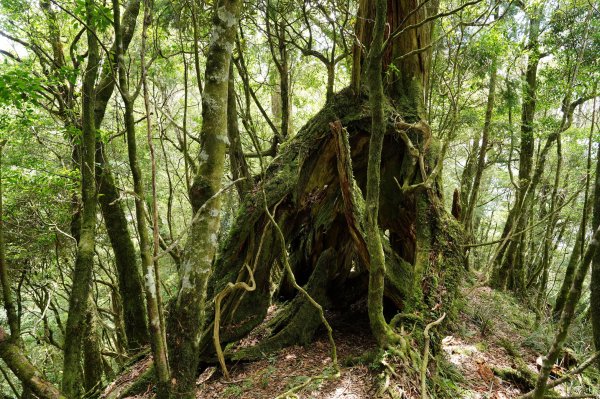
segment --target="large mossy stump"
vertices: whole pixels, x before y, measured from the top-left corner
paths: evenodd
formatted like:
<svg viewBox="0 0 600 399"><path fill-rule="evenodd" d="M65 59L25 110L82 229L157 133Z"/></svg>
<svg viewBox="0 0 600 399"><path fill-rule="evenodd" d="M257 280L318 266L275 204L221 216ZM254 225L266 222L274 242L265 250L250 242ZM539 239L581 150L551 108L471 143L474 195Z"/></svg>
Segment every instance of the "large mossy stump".
<svg viewBox="0 0 600 399"><path fill-rule="evenodd" d="M225 351L228 358L250 359L294 343L307 344L321 324L316 311L281 278L283 249L290 262L296 279L324 308L342 309L367 297L368 256L361 244L360 212L364 204L362 193L365 186L370 123L370 112L366 96L358 96L347 89L338 94L291 139L281 146L279 153L251 193L246 196L227 239L220 248L209 285L208 297L213 298L229 283L250 280L246 264L251 267L256 286L252 292L237 290L224 298L221 305L220 339L223 346L244 338L264 320L274 292L281 298L288 299L287 305L275 319L269 322L270 335L254 348ZM386 251L386 313L390 318L399 313L403 314L402 320L421 320L423 325L445 313L453 314L453 302L463 270L463 253L460 246L462 231L455 219L444 209L439 178L424 184L424 173L429 174L436 168L439 146L420 122L410 125L402 121L403 133L399 132L399 117L394 107L387 103L388 130L382 155L379 223ZM341 158L336 129L349 144L351 174L345 177L339 166ZM209 322L201 340L201 353L204 360L213 359L212 326ZM344 180L349 177L354 187L354 209L350 209L343 195L349 191ZM285 248L265 211L265 205L270 210L285 236ZM415 157L415 147L420 150L421 158Z"/></svg>

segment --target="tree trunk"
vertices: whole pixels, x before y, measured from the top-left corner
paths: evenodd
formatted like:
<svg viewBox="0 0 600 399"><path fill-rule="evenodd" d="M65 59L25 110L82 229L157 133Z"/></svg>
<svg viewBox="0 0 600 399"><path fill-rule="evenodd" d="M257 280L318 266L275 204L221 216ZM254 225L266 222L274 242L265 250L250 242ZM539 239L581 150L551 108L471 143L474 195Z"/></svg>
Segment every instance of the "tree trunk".
<svg viewBox="0 0 600 399"><path fill-rule="evenodd" d="M471 193L475 171L478 161L480 141L480 137L475 137L472 141L469 152L467 156L466 162L461 175L460 193L460 201L458 202L462 210L466 210L469 206L469 201ZM464 217L464 211L459 220L463 221Z"/></svg>
<svg viewBox="0 0 600 399"><path fill-rule="evenodd" d="M4 147L8 141L4 140L0 142L0 281L2 292L3 303L12 339L20 340L20 327L19 318L17 314L17 310L12 291L5 254L4 227L3 199L2 178L2 156Z"/></svg>
<svg viewBox="0 0 600 399"><path fill-rule="evenodd" d="M422 323L425 318L437 319L444 311L452 313L453 301L463 270L463 252L459 245L464 235L457 221L443 209L438 178L442 148L432 136L429 127L422 119L422 90L427 80L427 51L409 54L417 43L415 35L419 35L420 45L427 45L431 27L424 24L399 36L389 40L385 51L372 51L373 59L383 54L383 62L378 65L365 63L363 75L362 54L355 55L355 85L335 95L288 143L269 167L264 180L243 202L229 236L220 249L208 286L208 297L214 297L230 283L255 281L256 288L253 292L234 291L222 300L219 320L221 345L240 340L263 321L272 298L271 280L278 272L277 261L287 251L296 280L324 306L341 309L369 296L373 333L382 345L395 344L396 333L383 317L399 313L397 319L404 323ZM255 346L236 352L235 346L225 351L225 358L252 359L295 342L306 342L321 324L316 317L317 309L301 306L304 294L298 294L269 324L271 334ZM402 31L398 24L417 3L393 0L387 2L387 22L392 21L391 32ZM357 20L360 42L371 44L374 28L366 24L375 20L374 10L365 10L369 2L363 1ZM410 74L412 80L383 86L382 92L377 89L383 81L378 79L374 70L382 77L393 58L396 68ZM200 342L202 359L213 359L212 324L206 326ZM425 7L405 21L406 25L417 24L435 11ZM279 240L266 209L272 213L286 240ZM323 261L335 254L326 271L322 269ZM326 276L328 284L316 284ZM348 142L347 146L339 145L340 139ZM246 264L252 265L250 276ZM368 94L361 81L370 89ZM380 167L376 158L380 152ZM386 76L396 73L390 70Z"/></svg>
<svg viewBox="0 0 600 399"><path fill-rule="evenodd" d="M97 143L97 169L98 198L108 235L115 258L120 298L122 302L123 316L127 347L128 351L135 351L141 348L149 342L146 312L144 304L143 285L134 245L128 227L128 222L124 213L121 200L105 155L105 149L103 143Z"/></svg>
<svg viewBox="0 0 600 399"><path fill-rule="evenodd" d="M555 173L555 177L550 200L550 208L548 212L548 224L545 231L540 269L541 269L541 280L538 289L536 301L537 321L544 313L546 292L549 274L549 269L552 256L551 252L553 249L553 235L558 217L555 213L558 200L558 191L560 184L560 178L562 163L562 147L560 137L557 140L557 165Z"/></svg>
<svg viewBox="0 0 600 399"><path fill-rule="evenodd" d="M235 184L241 201L251 188L253 184L251 174L245 157L243 151L240 135L236 102L235 87L233 68L233 62L230 62L228 84L227 115L227 133L230 144L229 149L229 157L233 179L236 180L242 178L246 179Z"/></svg>
<svg viewBox="0 0 600 399"><path fill-rule="evenodd" d="M102 344L98 328L96 314L96 305L91 294L88 300L88 306L85 323L85 335L83 341L83 355L84 361L83 376L84 378L83 383L86 394L86 397L97 397L102 386L103 366L103 359L101 353Z"/></svg>
<svg viewBox="0 0 600 399"><path fill-rule="evenodd" d="M581 224L579 227L571 254L565 270L564 278L559 292L557 296L553 310L553 319L556 321L560 320L561 315L570 289L573 283L576 268L580 259L582 252L582 248L584 244L583 240L585 232L585 226Z"/></svg>
<svg viewBox="0 0 600 399"><path fill-rule="evenodd" d="M229 142L227 134L227 107L230 64L240 12L242 4L240 0L222 0L215 8L211 41L208 52L202 106L201 151L198 158L199 167L190 191L190 196L194 215L180 273L180 284L177 297L170 315L169 327L169 348L173 386L173 396L184 398L195 397L194 393L197 367L199 360L199 346L200 336L205 322L206 290L208 278L212 269L213 258L217 247L217 237L221 213L220 198L213 198L219 190L224 173L225 158Z"/></svg>
<svg viewBox="0 0 600 399"><path fill-rule="evenodd" d="M134 115L134 105L135 97L131 95L126 74L121 32L118 22L120 18L120 11L118 1L113 0L113 11L115 23L117 69L121 95L124 105L124 122L127 139L128 158L134 185L135 201L135 210L138 232L142 268L145 278L145 285L146 303L149 322L149 334L157 380L157 397L162 398L168 397L169 376L166 343L163 331L163 325L160 314L162 305L160 300L158 274L155 269L152 245L148 233L145 186L137 155L137 145ZM144 2L144 23L142 35L141 56L143 85L146 108L146 119L148 134L151 128L146 92L145 59L144 55L147 30L151 21L151 7L150 2ZM157 234L157 226L153 227Z"/></svg>
<svg viewBox="0 0 600 399"><path fill-rule="evenodd" d="M96 179L98 187L99 201L107 232L114 252L119 284L119 291L123 306L123 318L127 340L127 347L128 351L134 351L149 343L146 310L144 304L143 285L135 248L128 228L128 224L110 166L104 143L97 141L97 151L96 155L97 165ZM114 91L117 72L116 40L111 49L112 57L107 61L112 68L103 68L101 78L95 89L96 94L95 115L96 126L101 126L109 101ZM115 36L120 35L122 46L121 53L126 52L133 37L140 9L141 0L130 0L127 4L121 19L114 24L119 31Z"/></svg>
<svg viewBox="0 0 600 399"><path fill-rule="evenodd" d="M135 350L148 343L146 316L143 301L141 277L136 258L135 248L127 228L128 224L110 168L104 144L98 140L96 156L96 182L99 194L98 199L104 219L107 232L114 252L119 281L120 296L123 302L124 318L129 350ZM113 56L109 56L107 62L112 68L103 68L99 81L94 90L96 97L94 107L95 127L101 126L108 104L115 87L116 61ZM123 46L125 51L132 40L140 7L140 0L132 0L127 3L120 26L120 34L123 38ZM64 67L64 55L56 18L48 2L43 2L48 17L50 29L53 33L51 39L56 68ZM64 96L62 103L69 106L60 115L66 126L73 130L80 130L79 113L69 90L59 90ZM71 226L71 234L78 242L80 237L81 205L78 196L74 193L72 201L73 214ZM80 165L81 149L79 144L74 144L72 152L73 165L76 170ZM116 54L116 47L113 43L110 54Z"/></svg>
<svg viewBox="0 0 600 399"><path fill-rule="evenodd" d="M493 113L495 97L495 92L497 73L497 57L493 56L492 63L490 70L490 76L489 87L484 125L481 138L481 143L479 147L479 151L472 186L469 194L469 198L464 211L463 222L467 234L473 235L473 217L477 202L482 177L485 167L485 161L489 143L489 137Z"/></svg>
<svg viewBox="0 0 600 399"><path fill-rule="evenodd" d="M371 133L368 156L364 223L365 227L365 233L364 238L366 242L369 256L368 313L372 332L380 347L385 347L393 343L395 338L393 331L384 318L383 305L385 278L385 255L378 224L381 175L381 157L386 130L384 104L384 89L382 73L382 55L384 47L384 33L387 9L387 0L375 0L375 9L376 7L373 35L368 54L365 78L369 94L369 104L371 108Z"/></svg>
<svg viewBox="0 0 600 399"><path fill-rule="evenodd" d="M592 262L592 271L590 287L591 288L590 307L595 350L600 350L600 251L597 250ZM600 148L598 149L597 161L595 175L593 213L592 224L594 229L600 228ZM590 137L593 135L594 124L596 117L596 98L594 101L591 132ZM600 360L597 365L600 367Z"/></svg>
<svg viewBox="0 0 600 399"><path fill-rule="evenodd" d="M580 299L582 287L593 259L600 244L600 227L595 230L595 232L583 256L576 269L574 279L565 303L558 326L556 335L549 351L543 360L543 365L538 378L535 389L532 395L534 399L540 399L544 398L547 380L554 365L561 351L568 334L568 330L575 314L576 307ZM600 188L596 185L595 192Z"/></svg>
<svg viewBox="0 0 600 399"><path fill-rule="evenodd" d="M95 172L95 154L96 132L94 116L94 84L98 73L99 57L98 43L94 32L87 30L88 44L88 60L83 81L82 92L82 117L81 173L82 205L81 234L77 247L77 253L72 282L72 289L69 299L69 310L66 328L64 348L63 389L67 397L75 398L80 396L82 392L81 359L81 348L84 330L80 327L85 324L88 297L90 289L94 257L97 199L96 195ZM94 26L94 7L93 0L86 0L86 23L90 26Z"/></svg>

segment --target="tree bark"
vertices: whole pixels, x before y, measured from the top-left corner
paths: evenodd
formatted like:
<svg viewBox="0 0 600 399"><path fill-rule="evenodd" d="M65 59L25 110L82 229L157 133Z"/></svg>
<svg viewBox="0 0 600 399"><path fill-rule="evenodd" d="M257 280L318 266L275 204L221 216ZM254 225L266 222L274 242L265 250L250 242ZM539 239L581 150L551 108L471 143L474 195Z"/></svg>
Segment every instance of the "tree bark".
<svg viewBox="0 0 600 399"><path fill-rule="evenodd" d="M212 198L219 191L224 173L225 158L229 142L227 134L227 112L229 65L235 40L236 30L242 4L240 0L222 0L216 5L211 36L211 44L208 49L204 91L202 101L202 111L203 121L200 134L201 150L198 159L199 166L190 191L190 196L194 215L181 269L179 290L170 317L169 351L173 384L172 391L173 397L192 398L194 394L197 367L199 360L199 341L205 323L206 289L217 244L217 238L221 213L220 198Z"/></svg>
<svg viewBox="0 0 600 399"><path fill-rule="evenodd" d="M82 105L81 122L82 126L81 165L82 214L81 223L81 234L77 248L77 253L72 281L72 289L69 299L69 311L66 328L64 348L63 387L66 396L73 398L80 397L82 393L81 358L81 348L84 330L80 327L85 323L87 307L87 302L90 289L94 257L97 199L96 194L95 171L95 157L96 129L94 117L94 103L95 99L94 84L98 73L99 57L98 43L94 31L87 30L88 50L88 60L83 81L82 92ZM86 14L86 23L91 27L95 26L94 16L94 0L86 0L85 4Z"/></svg>
<svg viewBox="0 0 600 399"><path fill-rule="evenodd" d="M597 350L600 348L600 251L597 250L592 262L592 270L590 286L591 290L590 307L594 345ZM594 229L600 228L600 146L599 148L595 173L594 196L592 225ZM594 132L594 125L596 117L596 99L595 97L593 108L592 124L590 136L591 138ZM598 361L598 366L600 369L600 361Z"/></svg>

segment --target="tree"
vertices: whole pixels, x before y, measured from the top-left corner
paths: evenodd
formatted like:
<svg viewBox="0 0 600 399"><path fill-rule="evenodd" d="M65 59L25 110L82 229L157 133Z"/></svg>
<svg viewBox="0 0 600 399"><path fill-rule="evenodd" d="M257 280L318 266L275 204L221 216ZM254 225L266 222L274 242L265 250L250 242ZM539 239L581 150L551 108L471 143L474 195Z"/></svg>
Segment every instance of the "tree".
<svg viewBox="0 0 600 399"><path fill-rule="evenodd" d="M161 304L159 292L159 276L156 269L154 245L148 234L145 185L141 168L138 162L136 132L134 114L134 102L139 91L131 92L125 70L125 60L123 52L123 39L120 24L120 8L118 0L113 0L113 13L115 24L115 36L116 50L115 54L119 84L119 89L124 106L124 121L127 140L127 148L129 163L133 180L135 197L135 210L137 223L142 269L144 271L146 300L151 345L157 379L158 395L162 397L167 397L169 392L169 374L166 343L163 322L161 318ZM151 20L152 3L148 1L144 3L144 22L141 55L142 83L144 92L145 102L147 97L146 88L146 70L144 53L145 49L145 36ZM150 115L147 108L146 116L147 130L151 130ZM157 226L153 225L154 231L157 232Z"/></svg>
<svg viewBox="0 0 600 399"><path fill-rule="evenodd" d="M86 35L88 43L88 59L82 87L83 94L81 119L81 172L82 204L81 231L77 246L77 254L74 271L72 289L69 300L69 314L66 327L63 375L63 389L67 397L78 397L82 395L80 362L84 330L80 327L84 325L91 282L94 257L97 200L96 193L95 169L96 131L94 114L95 100L94 84L98 75L99 57L99 45L96 38L93 0L87 0L85 4L87 29Z"/></svg>
<svg viewBox="0 0 600 399"><path fill-rule="evenodd" d="M518 188L515 202L510 212L504 227L503 238L507 238L507 242L503 244L497 258L498 264L491 284L497 288L504 288L508 287L515 292L524 292L525 284L525 272L523 262L523 233L515 238L511 236L514 232L524 230L527 224L527 217L528 201L526 203L527 193L535 190L537 182L532 180L533 159L535 142L533 134L537 97L537 75L540 58L539 41L540 24L543 17L543 9L538 6L529 10L528 50L529 54L523 89L523 98L521 118L521 135L519 165Z"/></svg>
<svg viewBox="0 0 600 399"><path fill-rule="evenodd" d="M189 193L194 214L180 274L180 283L178 292L169 320L169 347L173 397L194 398L196 373L200 352L199 346L201 334L205 325L206 287L217 245L221 207L218 194L224 173L225 159L229 143L227 125L228 94L231 57L241 5L240 0L224 0L215 7L213 19L213 28L208 52L202 103L203 122L200 133L201 149L198 159L198 169Z"/></svg>
<svg viewBox="0 0 600 399"><path fill-rule="evenodd" d="M596 251L592 262L591 281L590 286L591 290L590 305L592 323L592 327L594 339L594 345L596 349L600 348L600 261L600 251ZM595 174L594 193L592 228L597 230L600 226L600 152L597 156L597 162ZM590 136L592 136L594 131L594 122L596 118L596 100L594 100L591 130Z"/></svg>

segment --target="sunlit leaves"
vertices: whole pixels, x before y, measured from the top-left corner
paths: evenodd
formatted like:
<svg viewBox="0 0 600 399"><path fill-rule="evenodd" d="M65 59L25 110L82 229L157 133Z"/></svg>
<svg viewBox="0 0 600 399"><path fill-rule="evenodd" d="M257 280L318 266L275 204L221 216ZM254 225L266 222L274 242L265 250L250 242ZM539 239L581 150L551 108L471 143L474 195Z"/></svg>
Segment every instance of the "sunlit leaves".
<svg viewBox="0 0 600 399"><path fill-rule="evenodd" d="M13 66L5 65L0 68L0 106L4 106L11 105L16 107L22 109L25 103L35 101L39 96L39 92L41 89L41 80L26 70L18 66Z"/></svg>

